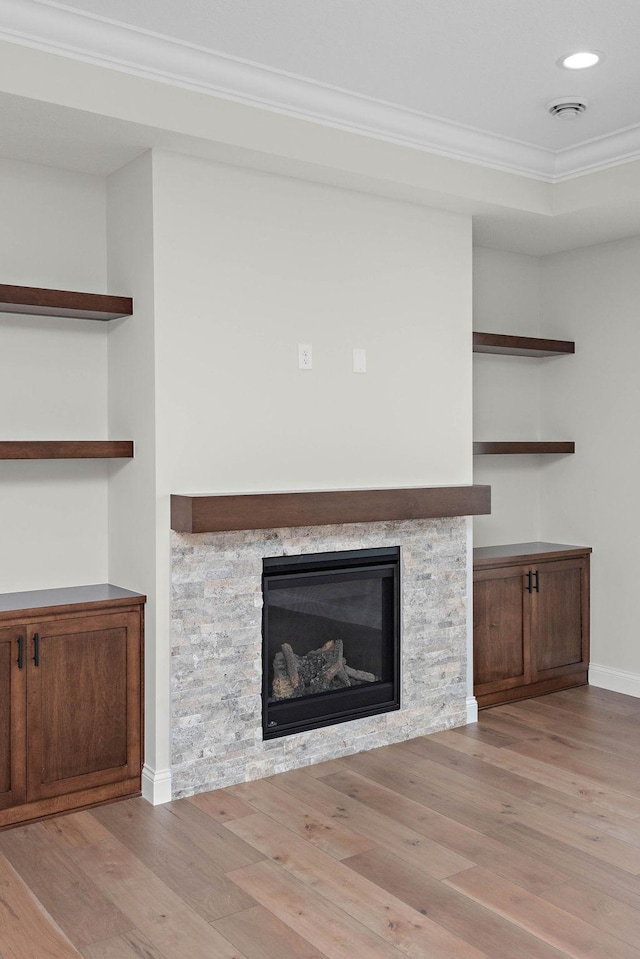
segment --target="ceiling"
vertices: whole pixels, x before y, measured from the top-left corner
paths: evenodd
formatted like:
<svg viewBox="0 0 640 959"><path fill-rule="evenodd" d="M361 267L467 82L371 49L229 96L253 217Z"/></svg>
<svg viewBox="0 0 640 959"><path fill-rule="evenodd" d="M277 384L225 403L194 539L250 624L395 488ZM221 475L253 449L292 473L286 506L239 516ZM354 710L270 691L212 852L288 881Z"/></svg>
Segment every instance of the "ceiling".
<svg viewBox="0 0 640 959"><path fill-rule="evenodd" d="M0 0L0 40L255 106L299 118L553 184L640 159L640 57L636 56L640 27L640 4L635 0L337 0L69 0ZM178 141L149 126L131 124L0 90L0 155L105 175L151 146L179 147ZM572 95L588 100L587 112L575 121L552 118L545 108L547 100ZM559 57L583 48L602 52L602 63L588 71L567 71L556 65ZM616 225L609 222L607 237L618 235ZM625 231L635 227L631 222L627 208Z"/></svg>
<svg viewBox="0 0 640 959"><path fill-rule="evenodd" d="M155 34L353 94L477 132L556 153L640 127L640 57L636 54L640 31L640 4L635 0L394 0L137 0L67 0L63 5L44 0L40 6L109 19L147 34ZM567 95L587 98L588 111L576 121L552 118L544 108L548 100ZM601 51L605 56L597 67L584 71L568 71L558 67L557 58L580 49Z"/></svg>

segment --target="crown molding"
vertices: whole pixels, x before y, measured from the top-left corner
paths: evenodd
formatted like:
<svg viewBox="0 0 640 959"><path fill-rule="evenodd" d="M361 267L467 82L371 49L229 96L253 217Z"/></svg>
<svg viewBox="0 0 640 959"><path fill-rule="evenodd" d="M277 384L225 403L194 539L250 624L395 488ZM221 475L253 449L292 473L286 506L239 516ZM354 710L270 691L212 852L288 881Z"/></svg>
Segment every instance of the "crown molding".
<svg viewBox="0 0 640 959"><path fill-rule="evenodd" d="M554 181L561 182L578 176L603 170L640 159L640 126L633 126L606 136L587 141L572 148L558 152L555 156L555 170Z"/></svg>
<svg viewBox="0 0 640 959"><path fill-rule="evenodd" d="M313 122L415 148L424 151L547 182L555 182L640 157L640 127L557 152L499 136L209 50L208 49L77 10L51 0L0 0L0 39L51 53Z"/></svg>

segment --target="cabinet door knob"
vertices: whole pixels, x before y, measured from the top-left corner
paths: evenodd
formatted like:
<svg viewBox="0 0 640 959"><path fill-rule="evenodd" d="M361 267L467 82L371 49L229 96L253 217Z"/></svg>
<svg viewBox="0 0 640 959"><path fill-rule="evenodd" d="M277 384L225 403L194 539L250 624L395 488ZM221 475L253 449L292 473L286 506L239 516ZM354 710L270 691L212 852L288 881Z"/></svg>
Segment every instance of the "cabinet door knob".
<svg viewBox="0 0 640 959"><path fill-rule="evenodd" d="M527 586L526 588L529 593L532 593L533 589L532 580L533 574L531 570L530 569L527 573Z"/></svg>
<svg viewBox="0 0 640 959"><path fill-rule="evenodd" d="M534 590L539 593L540 589L539 576L539 572L537 569L534 574L535 577L535 581Z"/></svg>
<svg viewBox="0 0 640 959"><path fill-rule="evenodd" d="M17 664L19 669L22 669L24 665L24 636L20 635L17 637L18 651Z"/></svg>
<svg viewBox="0 0 640 959"><path fill-rule="evenodd" d="M33 638L34 640L34 648L33 661L35 666L38 667L39 665L39 642L40 638L38 633L35 633Z"/></svg>

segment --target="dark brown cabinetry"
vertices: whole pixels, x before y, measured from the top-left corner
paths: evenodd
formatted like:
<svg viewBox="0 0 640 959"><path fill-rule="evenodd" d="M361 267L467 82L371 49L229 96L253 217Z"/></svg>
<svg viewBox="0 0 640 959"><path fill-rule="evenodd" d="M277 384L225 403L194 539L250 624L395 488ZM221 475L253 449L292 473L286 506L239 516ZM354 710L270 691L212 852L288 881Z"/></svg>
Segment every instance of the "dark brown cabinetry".
<svg viewBox="0 0 640 959"><path fill-rule="evenodd" d="M144 596L108 585L0 595L0 826L6 825L139 792L142 760L142 657Z"/></svg>
<svg viewBox="0 0 640 959"><path fill-rule="evenodd" d="M474 692L480 708L587 683L588 677L589 643L589 563L591 548L537 542L495 547L483 547L474 549Z"/></svg>

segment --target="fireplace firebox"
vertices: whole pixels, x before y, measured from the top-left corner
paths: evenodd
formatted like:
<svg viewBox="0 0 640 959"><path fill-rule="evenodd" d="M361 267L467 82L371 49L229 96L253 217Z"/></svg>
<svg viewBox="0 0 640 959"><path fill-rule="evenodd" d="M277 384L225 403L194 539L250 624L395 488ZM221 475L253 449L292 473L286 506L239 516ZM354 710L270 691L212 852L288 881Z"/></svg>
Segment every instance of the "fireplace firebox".
<svg viewBox="0 0 640 959"><path fill-rule="evenodd" d="M263 563L263 737L270 739L400 708L400 547L382 548L264 558Z"/></svg>

